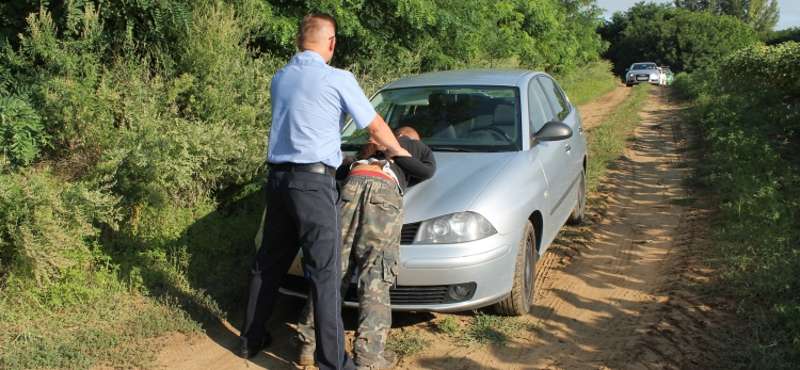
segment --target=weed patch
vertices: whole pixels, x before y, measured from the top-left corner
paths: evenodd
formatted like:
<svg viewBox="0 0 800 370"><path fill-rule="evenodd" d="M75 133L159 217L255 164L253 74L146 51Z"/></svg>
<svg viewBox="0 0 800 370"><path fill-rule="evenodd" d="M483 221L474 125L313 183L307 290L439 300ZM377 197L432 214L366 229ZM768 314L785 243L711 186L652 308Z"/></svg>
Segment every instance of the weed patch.
<svg viewBox="0 0 800 370"><path fill-rule="evenodd" d="M386 348L393 350L398 354L404 356L413 356L420 353L431 346L431 341L416 333L403 332L398 334L390 334L387 340Z"/></svg>
<svg viewBox="0 0 800 370"><path fill-rule="evenodd" d="M476 321L462 332L460 337L464 342L484 344L486 343L499 344L504 344L511 339L521 337L524 332L534 330L535 326L516 317L512 317L486 314L476 310Z"/></svg>
<svg viewBox="0 0 800 370"><path fill-rule="evenodd" d="M459 329L458 325L455 320L452 316L448 316L437 324L438 329L442 331L443 333L451 335L457 333Z"/></svg>
<svg viewBox="0 0 800 370"><path fill-rule="evenodd" d="M502 345L512 339L522 337L525 332L541 330L536 325L525 321L521 318L487 314L480 311L474 311L475 317L473 322L465 326L459 326L453 317L448 317L441 321L437 325L438 329L450 336L456 338L461 345L485 344L492 343L490 344Z"/></svg>

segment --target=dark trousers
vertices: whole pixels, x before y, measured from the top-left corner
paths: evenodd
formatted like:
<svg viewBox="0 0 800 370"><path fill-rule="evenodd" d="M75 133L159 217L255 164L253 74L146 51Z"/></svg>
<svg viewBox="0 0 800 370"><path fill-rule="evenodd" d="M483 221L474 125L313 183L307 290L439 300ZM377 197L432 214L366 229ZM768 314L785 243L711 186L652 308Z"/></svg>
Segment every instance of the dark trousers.
<svg viewBox="0 0 800 370"><path fill-rule="evenodd" d="M354 351L355 361L358 366L368 366L376 364L383 355L392 321L390 299L390 288L395 282L399 270L400 252L400 238L403 221L403 201L396 184L388 180L373 176L351 175L345 181L342 187L341 205L343 245L341 250L342 268L341 294L344 298L356 268L358 272L359 324L354 343ZM309 298L298 322L298 338L301 342L310 343L315 342L314 311L314 300Z"/></svg>
<svg viewBox="0 0 800 370"><path fill-rule="evenodd" d="M316 327L316 358L319 369L354 369L354 363L345 349L344 332L340 311L341 305L339 293L341 277L340 247L341 243L341 220L337 203L338 193L335 180L332 176L301 172L271 171L268 178L267 210L263 231L263 241L252 266L246 315L241 335L245 342L256 343L266 335L264 325L274 311L281 279L287 272L299 249L303 248L304 262L310 274L311 282L311 294L316 305L314 316Z"/></svg>

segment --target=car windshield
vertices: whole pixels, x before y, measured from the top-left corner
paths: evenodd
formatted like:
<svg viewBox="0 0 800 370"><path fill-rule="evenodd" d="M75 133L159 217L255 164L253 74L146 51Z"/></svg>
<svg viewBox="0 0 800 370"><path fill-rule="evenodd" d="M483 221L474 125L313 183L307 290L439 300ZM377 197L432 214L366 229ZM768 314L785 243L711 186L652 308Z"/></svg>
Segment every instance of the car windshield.
<svg viewBox="0 0 800 370"><path fill-rule="evenodd" d="M641 63L639 64L634 64L631 69L634 70L654 69L656 69L656 65L654 64Z"/></svg>
<svg viewBox="0 0 800 370"><path fill-rule="evenodd" d="M376 110L385 120L392 130L407 126L415 129L420 134L420 140L436 151L471 152L484 152L517 151L521 146L519 91L516 87L489 87L440 86L434 87L408 88L382 91L374 96L371 101ZM342 137L342 149L347 151L356 150L368 141L368 133L364 130L357 130L352 122L346 128Z"/></svg>

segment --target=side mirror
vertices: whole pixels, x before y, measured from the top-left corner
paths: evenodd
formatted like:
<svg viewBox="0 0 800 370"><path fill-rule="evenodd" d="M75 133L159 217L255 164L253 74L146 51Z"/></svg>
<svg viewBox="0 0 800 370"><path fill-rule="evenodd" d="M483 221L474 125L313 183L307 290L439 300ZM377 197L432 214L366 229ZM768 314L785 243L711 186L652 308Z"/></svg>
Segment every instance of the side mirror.
<svg viewBox="0 0 800 370"><path fill-rule="evenodd" d="M535 142L561 141L569 138L573 135L573 131L570 126L564 123L556 121L551 121L544 124L540 130L533 134L532 140Z"/></svg>

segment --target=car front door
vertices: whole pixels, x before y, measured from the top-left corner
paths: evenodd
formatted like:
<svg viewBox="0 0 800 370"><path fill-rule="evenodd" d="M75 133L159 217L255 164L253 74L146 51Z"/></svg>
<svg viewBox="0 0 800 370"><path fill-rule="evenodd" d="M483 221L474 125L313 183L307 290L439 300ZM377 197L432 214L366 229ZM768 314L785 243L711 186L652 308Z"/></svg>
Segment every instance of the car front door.
<svg viewBox="0 0 800 370"><path fill-rule="evenodd" d="M553 239L571 211L571 204L566 197L572 177L572 162L571 149L569 140L545 142L536 143L540 150L539 157L547 179L548 187L548 208L545 215L546 219L546 226L543 231L543 242L548 242ZM557 96L552 96L555 82L548 77L540 77L531 81L529 87L529 110L531 117L531 128L532 132L538 131L544 123L551 121L560 121L568 116L570 110L558 103ZM540 110L541 114L537 114L536 110Z"/></svg>

